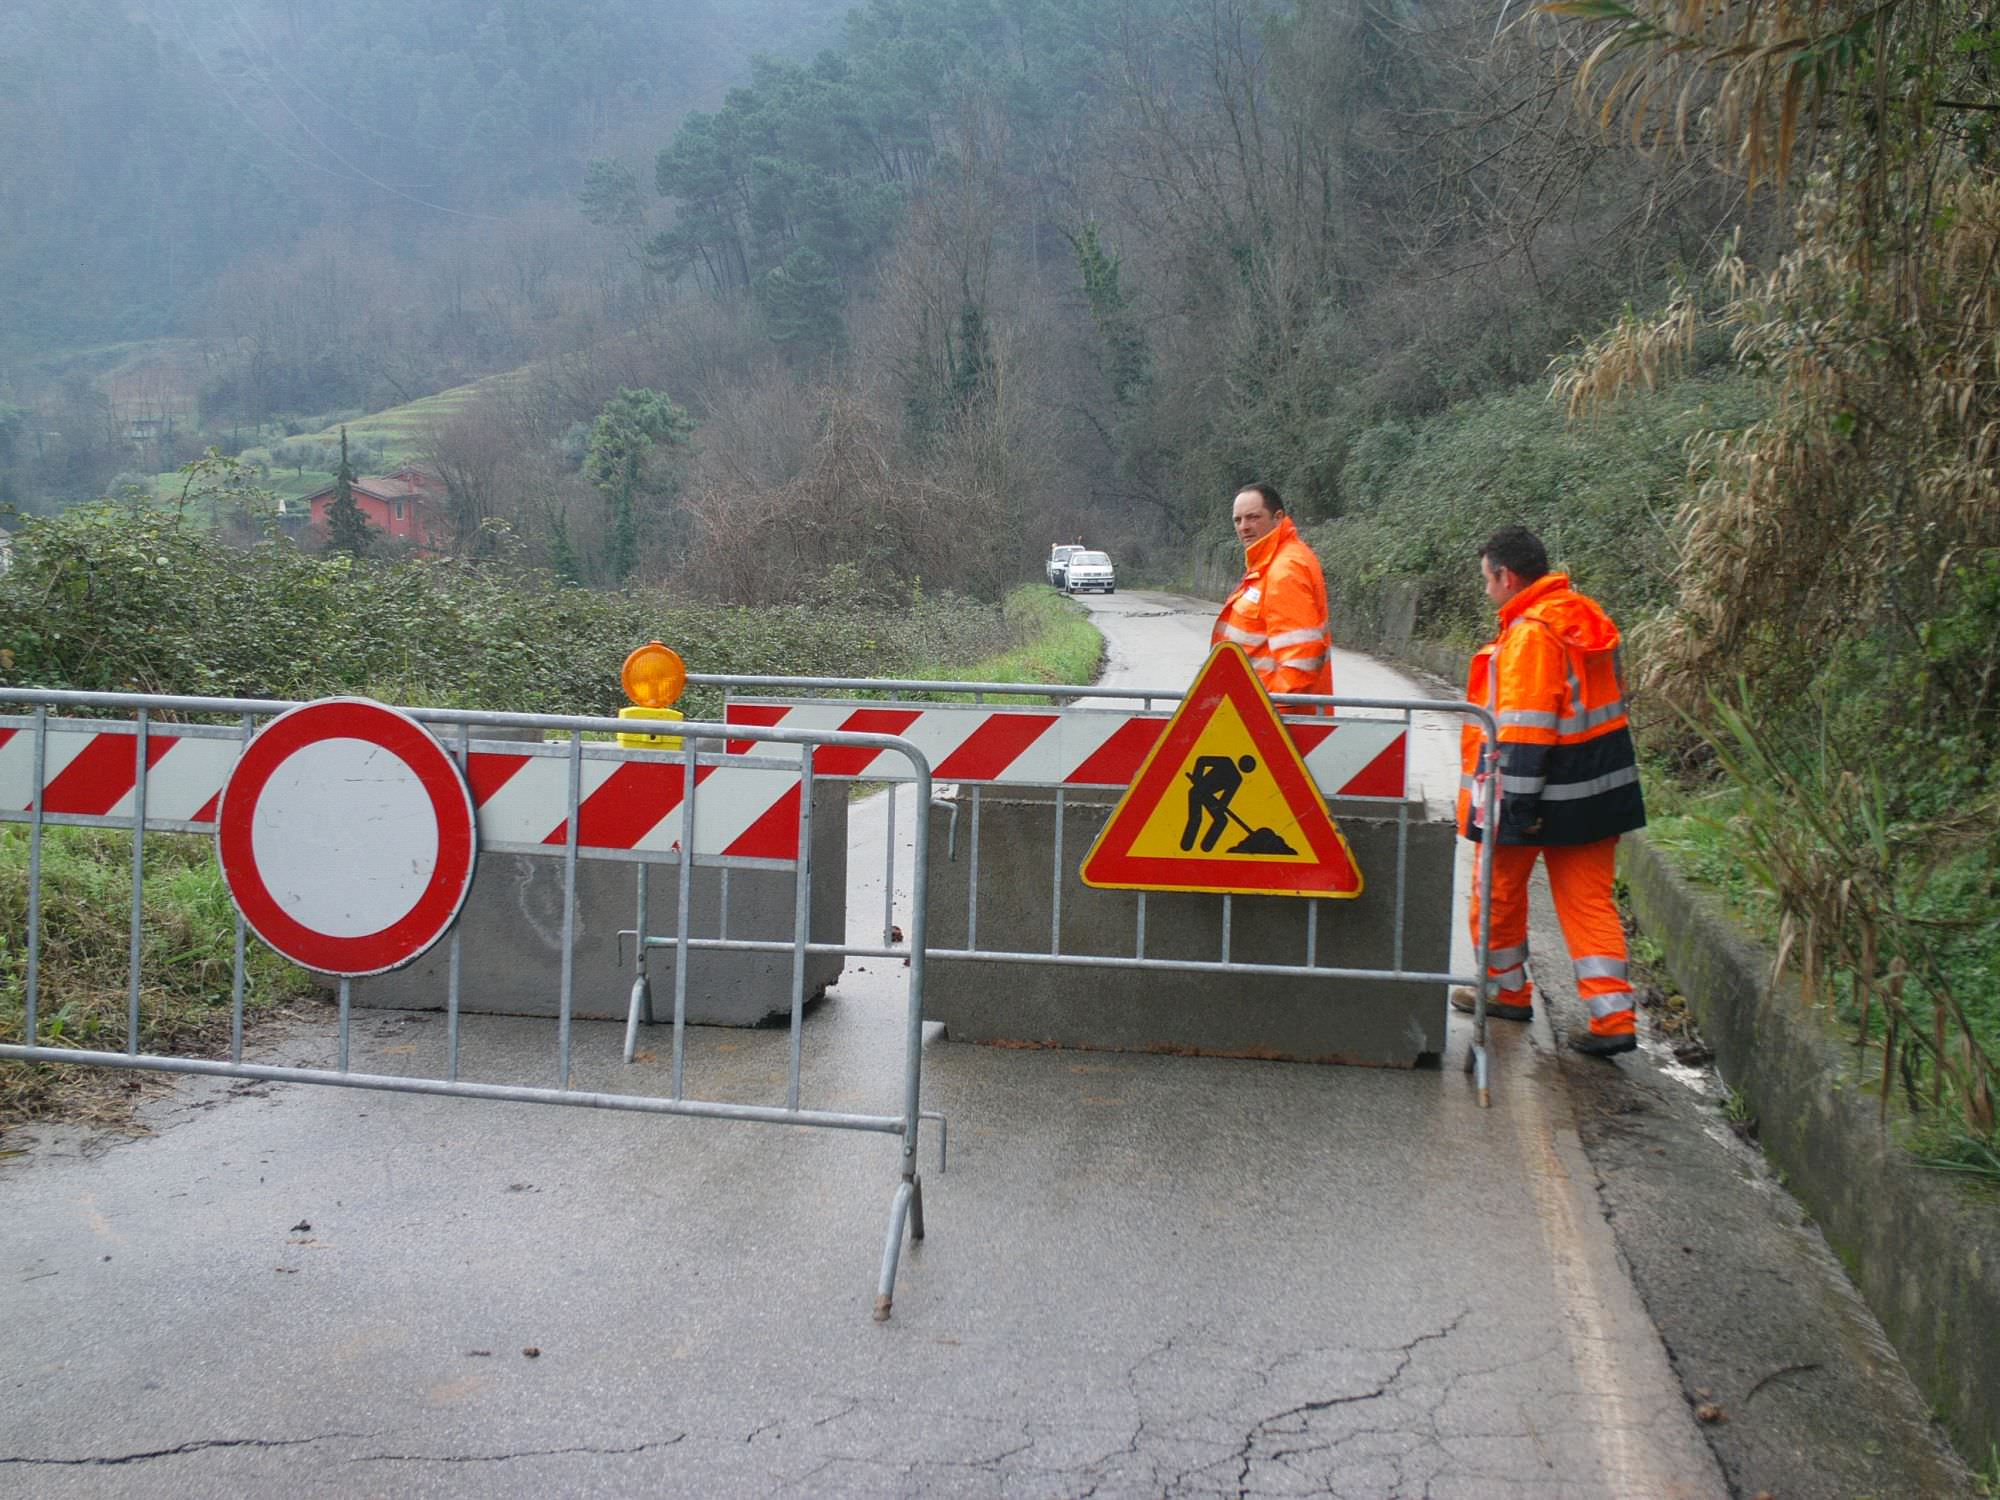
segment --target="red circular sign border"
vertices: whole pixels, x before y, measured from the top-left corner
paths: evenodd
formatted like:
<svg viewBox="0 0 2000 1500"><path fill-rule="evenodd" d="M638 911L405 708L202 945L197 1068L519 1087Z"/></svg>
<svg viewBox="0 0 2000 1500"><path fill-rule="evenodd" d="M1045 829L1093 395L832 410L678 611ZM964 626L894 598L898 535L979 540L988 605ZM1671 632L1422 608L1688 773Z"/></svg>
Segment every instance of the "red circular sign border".
<svg viewBox="0 0 2000 1500"><path fill-rule="evenodd" d="M419 958L451 928L469 892L477 854L476 815L468 787L455 762L438 741L413 719L371 699L333 698L302 705L273 718L249 743L226 782L217 814L218 852L225 881L249 928L281 955L315 971L355 978L385 973ZM257 803L272 775L293 753L313 743L335 738L360 739L390 752L412 771L427 795L438 821L438 859L423 894L400 919L377 932L344 938L317 932L294 919L279 906L256 867L251 835Z"/></svg>

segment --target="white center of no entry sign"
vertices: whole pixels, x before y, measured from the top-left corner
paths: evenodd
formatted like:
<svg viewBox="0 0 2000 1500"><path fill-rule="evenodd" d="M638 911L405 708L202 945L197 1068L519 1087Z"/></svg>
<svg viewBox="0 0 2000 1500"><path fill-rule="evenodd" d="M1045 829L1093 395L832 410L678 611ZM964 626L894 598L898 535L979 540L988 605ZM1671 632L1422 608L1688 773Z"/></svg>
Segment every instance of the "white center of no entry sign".
<svg viewBox="0 0 2000 1500"><path fill-rule="evenodd" d="M309 744L289 755L267 779L252 819L252 853L257 868L279 908L305 926L333 937L358 938L391 926L418 905L437 863L438 829L425 788L410 764L372 741L340 737ZM329 797L352 810L343 816L323 816Z"/></svg>
<svg viewBox="0 0 2000 1500"><path fill-rule="evenodd" d="M218 817L218 842L225 879L249 927L293 961L324 972L363 976L398 967L421 954L450 928L470 886L477 843L471 798L458 768L433 737L407 715L365 700L337 699L302 706L274 719L250 743L228 780Z"/></svg>

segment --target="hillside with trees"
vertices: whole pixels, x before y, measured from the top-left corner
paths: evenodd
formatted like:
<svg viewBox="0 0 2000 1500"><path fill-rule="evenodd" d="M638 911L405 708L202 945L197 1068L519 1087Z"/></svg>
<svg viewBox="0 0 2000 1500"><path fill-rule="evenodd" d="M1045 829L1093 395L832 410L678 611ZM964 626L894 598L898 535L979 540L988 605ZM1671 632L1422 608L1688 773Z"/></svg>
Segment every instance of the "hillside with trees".
<svg viewBox="0 0 2000 1500"><path fill-rule="evenodd" d="M1460 5L1419 11L1230 0L876 0L845 15L818 0L739 5L596 0L554 22L530 6L356 4L324 15L272 0L157 0L140 8L33 0L0 23L2 139L26 146L22 171L0 174L0 279L13 301L2 499L43 510L185 462L212 441L280 468L286 438L506 369L523 374L412 443L454 486L468 548L502 520L530 558L595 582L665 575L738 596L780 588L799 558L842 560L993 592L1026 569L1044 534L1085 532L1171 567L1222 485L1258 471L1323 517L1355 508L1349 464L1450 403L1537 378L1552 355L1626 306L1659 302L1675 270L1704 264L1747 216L1753 249L1770 233L1735 181L1607 139L1569 106L1563 35ZM591 433L621 392L653 392L690 415L692 440L610 496L589 474ZM782 546L752 556L722 544L781 515ZM167 353L78 344L170 334Z"/></svg>

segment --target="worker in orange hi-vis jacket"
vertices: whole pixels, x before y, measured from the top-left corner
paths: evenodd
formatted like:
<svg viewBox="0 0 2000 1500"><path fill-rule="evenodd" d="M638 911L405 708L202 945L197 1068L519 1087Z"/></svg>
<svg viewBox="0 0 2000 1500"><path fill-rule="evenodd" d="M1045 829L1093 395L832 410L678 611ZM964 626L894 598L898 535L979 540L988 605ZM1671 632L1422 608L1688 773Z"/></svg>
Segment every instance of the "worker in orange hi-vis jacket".
<svg viewBox="0 0 2000 1500"><path fill-rule="evenodd" d="M1479 553L1486 594L1499 608L1499 635L1473 657L1465 698L1496 713L1499 729L1499 791L1488 970L1497 993L1486 1013L1523 1022L1532 1017L1532 987L1528 973L1528 881L1537 858L1543 860L1589 1022L1588 1032L1568 1037L1572 1049L1605 1058L1637 1046L1623 925L1613 895L1616 841L1647 821L1624 698L1619 630L1599 604L1572 589L1567 575L1550 571L1544 544L1523 526L1507 526L1491 536ZM1459 829L1466 838L1481 840L1484 812L1483 731L1469 720L1462 731ZM1461 986L1449 998L1461 1012L1474 1009L1474 992ZM1474 881L1471 920L1476 945L1479 921L1478 881Z"/></svg>
<svg viewBox="0 0 2000 1500"><path fill-rule="evenodd" d="M1268 693L1333 693L1327 594L1319 559L1299 535L1275 487L1253 483L1234 496L1232 523L1247 552L1244 578L1223 605L1212 633L1212 644L1230 641L1242 647Z"/></svg>

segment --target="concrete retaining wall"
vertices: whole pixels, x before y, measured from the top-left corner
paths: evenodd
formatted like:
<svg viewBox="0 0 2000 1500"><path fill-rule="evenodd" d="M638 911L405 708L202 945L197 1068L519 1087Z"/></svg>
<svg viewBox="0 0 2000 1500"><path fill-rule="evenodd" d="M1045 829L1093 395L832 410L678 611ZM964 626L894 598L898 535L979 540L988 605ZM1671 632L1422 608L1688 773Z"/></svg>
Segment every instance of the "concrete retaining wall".
<svg viewBox="0 0 2000 1500"><path fill-rule="evenodd" d="M1915 1164L1901 1144L1907 1125L1893 1105L1888 1129L1879 1122L1879 1101L1856 1070L1856 1054L1807 1009L1790 977L1771 985L1772 955L1746 939L1714 899L1687 884L1642 836L1621 843L1621 864L1640 925L1665 949L1668 969L1693 1008L1723 1076L1751 1105L1765 1153L1786 1172L1788 1189L1810 1210L1884 1327L1907 1367L1976 1467L2000 1449L2000 1194L1963 1184ZM1879 1080L1879 1052L1867 1072Z"/></svg>
<svg viewBox="0 0 2000 1500"><path fill-rule="evenodd" d="M951 1040L1409 1066L1435 1058L1445 1046L1446 1003L1443 987L1391 982L1195 974L932 957L925 966L925 1018L943 1023ZM1050 947L1055 819L1050 800L987 794L981 800L978 947L1047 953ZM1316 962L1351 967L1391 966L1396 824L1394 815L1335 803L1335 815L1364 873L1366 889L1355 901L1320 901ZM1063 824L1061 948L1065 954L1131 955L1139 895L1086 888L1076 872L1117 797L1070 794ZM1410 805L1404 967L1443 972L1449 960L1453 834L1449 825L1424 822L1421 804ZM970 864L969 803L961 802L953 858L948 815L934 808L929 831L931 949L966 947ZM1293 897L1238 897L1232 904L1231 957L1238 961L1304 963L1307 902ZM1215 896L1152 893L1147 899L1146 956L1211 960L1220 957L1222 899Z"/></svg>
<svg viewBox="0 0 2000 1500"><path fill-rule="evenodd" d="M462 917L461 1006L467 1012L551 1016L558 1013L562 947L563 863L560 857L482 853ZM584 1018L624 1019L634 976L629 938L621 964L617 932L633 927L636 916L636 864L587 858L577 864L573 1015ZM697 1024L749 1026L789 1019L792 963L790 954L709 952L690 956L687 1018ZM811 926L814 941L839 942L844 939L847 889L848 783L822 782L815 785L812 827L813 871ZM736 869L729 872L729 937L791 941L796 906L792 872ZM404 970L355 982L352 997L361 1006L439 1010L445 1005L450 955L448 938ZM691 929L696 937L718 936L722 870L698 866L691 891ZM654 934L671 933L677 924L678 869L655 865L648 882L649 928ZM653 949L649 967L657 1017L670 1021L676 956L672 949ZM813 999L838 979L843 963L838 955L808 955L805 994Z"/></svg>

